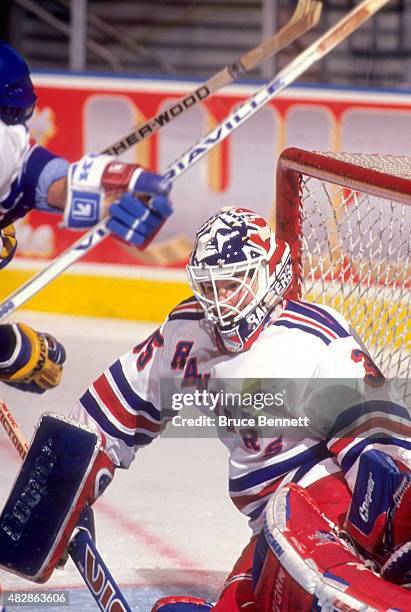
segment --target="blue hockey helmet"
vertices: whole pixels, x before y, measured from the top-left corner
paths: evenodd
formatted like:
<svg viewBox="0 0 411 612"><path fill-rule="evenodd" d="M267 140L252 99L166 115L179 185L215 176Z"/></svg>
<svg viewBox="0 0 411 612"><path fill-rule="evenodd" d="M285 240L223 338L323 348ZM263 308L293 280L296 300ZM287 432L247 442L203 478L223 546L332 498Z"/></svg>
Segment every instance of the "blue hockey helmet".
<svg viewBox="0 0 411 612"><path fill-rule="evenodd" d="M19 53L4 41L0 41L0 119L5 123L9 125L25 123L33 113L36 101L36 97L30 75L29 68Z"/></svg>

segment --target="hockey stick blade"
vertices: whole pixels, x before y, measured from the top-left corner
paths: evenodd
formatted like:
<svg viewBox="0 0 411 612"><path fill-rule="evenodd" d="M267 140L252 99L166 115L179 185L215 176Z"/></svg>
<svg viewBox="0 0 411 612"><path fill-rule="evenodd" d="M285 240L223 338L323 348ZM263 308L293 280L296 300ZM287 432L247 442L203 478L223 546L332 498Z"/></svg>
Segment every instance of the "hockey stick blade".
<svg viewBox="0 0 411 612"><path fill-rule="evenodd" d="M312 65L326 55L341 42L386 4L390 0L364 0L292 61L271 81L236 109L220 124L186 151L172 164L167 169L165 175L173 181L195 164L219 144L235 130L297 78ZM73 263L79 259L103 240L109 233L105 218L83 236L68 249L0 303L0 321L8 316L58 276Z"/></svg>
<svg viewBox="0 0 411 612"><path fill-rule="evenodd" d="M92 530L85 525L91 522L89 516L85 517L83 512L77 527L77 531L68 548L71 557L96 602L99 609L105 612L112 610L128 612L132 611L102 558L92 538ZM0 399L0 419L4 429L20 457L23 461L27 454L29 446L23 434L10 411L4 402Z"/></svg>
<svg viewBox="0 0 411 612"><path fill-rule="evenodd" d="M197 104L204 101L212 95L250 71L260 63L269 58L312 28L318 23L321 13L323 0L298 0L297 6L290 20L279 32L242 56L235 62L225 67L196 89L167 107L162 112L136 127L133 131L102 151L104 153L116 156L122 154L132 147L151 136L163 127Z"/></svg>

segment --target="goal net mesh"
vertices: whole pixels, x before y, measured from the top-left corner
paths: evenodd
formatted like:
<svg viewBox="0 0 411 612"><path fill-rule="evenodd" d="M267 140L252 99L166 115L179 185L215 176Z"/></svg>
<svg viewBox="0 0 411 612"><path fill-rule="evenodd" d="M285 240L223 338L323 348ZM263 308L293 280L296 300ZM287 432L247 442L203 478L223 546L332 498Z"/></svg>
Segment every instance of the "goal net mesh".
<svg viewBox="0 0 411 612"><path fill-rule="evenodd" d="M304 300L327 304L334 307L346 317L364 343L375 363L387 377L394 378L404 400L409 399L411 391L408 381L411 373L411 335L410 322L411 300L411 262L410 258L411 232L411 158L377 155L320 153L304 155L303 151L289 150L295 159L287 159L287 151L280 161L277 182L277 219L278 233L293 244L294 264L300 278L299 295Z"/></svg>

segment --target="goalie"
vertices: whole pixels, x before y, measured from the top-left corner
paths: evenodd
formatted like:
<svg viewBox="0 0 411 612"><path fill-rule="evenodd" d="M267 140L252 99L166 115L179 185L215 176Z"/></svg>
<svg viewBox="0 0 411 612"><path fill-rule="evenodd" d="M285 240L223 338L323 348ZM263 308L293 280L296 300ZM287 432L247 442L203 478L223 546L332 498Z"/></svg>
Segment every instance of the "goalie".
<svg viewBox="0 0 411 612"><path fill-rule="evenodd" d="M129 468L137 452L158 436L170 417L170 398L160 392L160 380L173 378L178 388L204 388L206 381L236 379L303 381L291 387L287 410L298 417L303 407L311 422L298 438L278 431L225 431L220 426L217 433L230 452L229 489L233 504L250 519L251 538L229 576L219 600L214 604L192 597L170 596L155 603L155 612L244 611L335 609L411 609L411 596L402 585L410 583L411 535L411 422L408 410L395 400L394 392L350 330L344 318L330 307L288 300L285 296L293 281L289 245L277 239L265 219L246 209L224 209L200 227L186 272L195 296L178 305L159 329L116 361L85 391L71 417L107 440L95 477L79 495L91 502L107 484L117 468Z"/></svg>
<svg viewBox="0 0 411 612"><path fill-rule="evenodd" d="M33 209L63 214L64 225L71 229L86 229L95 224L104 216L109 215L108 226L113 235L134 246L144 248L159 230L171 211L168 195L171 185L160 176L144 170L136 165L119 162L106 155L87 155L74 164L31 142L26 124L34 112L36 97L28 67L20 55L4 41L0 42L0 268L7 266L15 254L17 243L13 222ZM53 336L36 331L22 323L0 325L0 380L25 391L41 393L59 384L65 359L65 349Z"/></svg>
<svg viewBox="0 0 411 612"><path fill-rule="evenodd" d="M345 318L329 307L284 299L292 281L289 246L277 239L264 218L244 209L227 209L214 216L199 229L187 270L194 296L176 307L157 331L117 361L89 387L73 414L75 419L104 433L113 467L129 468L137 450L151 442L161 431L169 415L169 405L161 395L158 381L172 377L181 385L201 385L206 380L234 378L303 380L293 406L304 405L311 415L310 428L299 438L249 436L240 430L234 438L221 431L217 432L230 451L229 491L233 502L248 518L253 537L239 559L214 610L227 611L261 609L311 609L319 599L337 597L353 606L355 601L389 607L398 600L411 606L411 596L401 587L387 582L367 568L371 562L384 576L400 584L410 579L405 568L411 541L411 422L408 410L392 398L392 390L350 330ZM208 603L173 597L156 605L158 612L209 609ZM348 407L335 413L327 409L327 402L335 401L321 381L337 378L345 394L340 393ZM355 543L355 550L337 536L343 528Z"/></svg>

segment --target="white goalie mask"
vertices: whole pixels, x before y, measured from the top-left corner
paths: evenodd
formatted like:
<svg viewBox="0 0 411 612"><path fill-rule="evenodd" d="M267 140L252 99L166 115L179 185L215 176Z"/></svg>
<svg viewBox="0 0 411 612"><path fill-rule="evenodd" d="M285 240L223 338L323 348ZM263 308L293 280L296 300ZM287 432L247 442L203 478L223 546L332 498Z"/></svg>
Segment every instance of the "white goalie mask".
<svg viewBox="0 0 411 612"><path fill-rule="evenodd" d="M236 352L248 349L262 330L268 314L292 284L292 265L289 245L283 241L276 239L274 232L263 218L250 210L239 208L227 208L212 217L197 231L196 241L187 266L188 278L195 296L204 310L207 319L215 324L219 339L224 349L230 352Z"/></svg>

